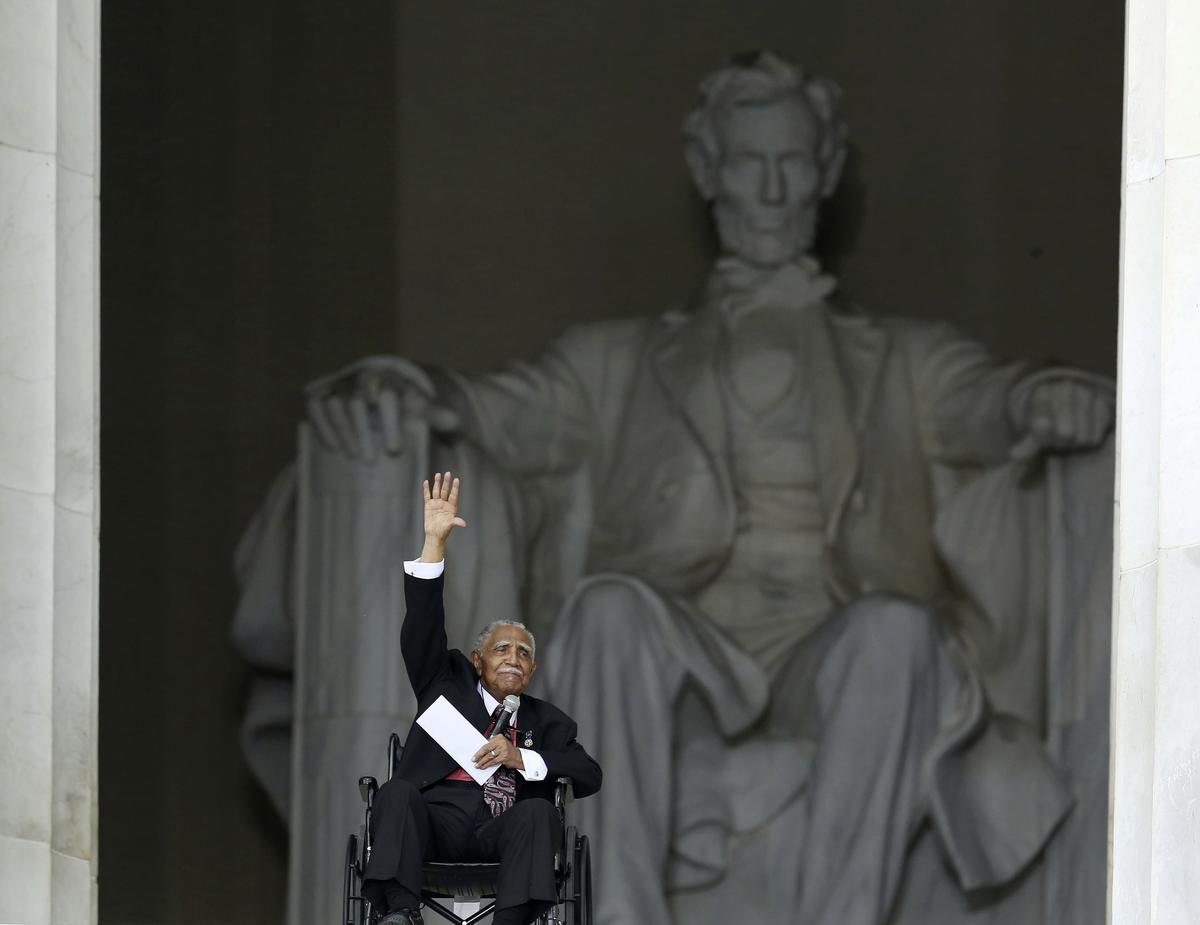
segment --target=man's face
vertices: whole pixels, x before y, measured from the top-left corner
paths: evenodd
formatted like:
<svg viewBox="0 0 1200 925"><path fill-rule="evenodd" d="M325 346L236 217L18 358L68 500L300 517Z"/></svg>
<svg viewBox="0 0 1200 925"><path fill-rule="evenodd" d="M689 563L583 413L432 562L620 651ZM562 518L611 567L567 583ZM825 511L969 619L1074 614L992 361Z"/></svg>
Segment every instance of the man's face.
<svg viewBox="0 0 1200 925"><path fill-rule="evenodd" d="M797 259L810 249L814 240L822 180L816 154L820 139L820 126L808 103L794 95L760 104L734 105L719 127L721 155L713 175L713 214L723 249L754 264L772 267Z"/></svg>
<svg viewBox="0 0 1200 925"><path fill-rule="evenodd" d="M472 651L471 658L483 686L492 696L501 701L509 694L520 695L526 688L536 668L533 658L532 640L528 632L518 627L510 626L498 626L490 635L480 651Z"/></svg>

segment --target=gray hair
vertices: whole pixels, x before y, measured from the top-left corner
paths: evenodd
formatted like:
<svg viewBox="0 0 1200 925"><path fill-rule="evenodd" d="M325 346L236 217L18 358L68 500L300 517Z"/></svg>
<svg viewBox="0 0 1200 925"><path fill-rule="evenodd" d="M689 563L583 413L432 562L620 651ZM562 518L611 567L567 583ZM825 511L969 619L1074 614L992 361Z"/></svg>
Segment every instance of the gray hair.
<svg viewBox="0 0 1200 925"><path fill-rule="evenodd" d="M823 195L831 195L845 157L847 128L839 107L841 91L837 84L828 79L806 74L802 68L766 50L733 57L730 64L708 75L700 84L701 104L686 117L683 126L687 161L694 171L705 165L710 169L719 162L721 151L718 120L734 106L766 103L792 95L800 96L807 103L818 120L821 136L816 154L825 184Z"/></svg>
<svg viewBox="0 0 1200 925"><path fill-rule="evenodd" d="M486 625L477 636L472 651L482 654L484 646L494 631L499 628L508 626L517 628L526 632L530 638L533 658L536 662L536 640L533 634L526 625L517 620L494 620Z"/></svg>

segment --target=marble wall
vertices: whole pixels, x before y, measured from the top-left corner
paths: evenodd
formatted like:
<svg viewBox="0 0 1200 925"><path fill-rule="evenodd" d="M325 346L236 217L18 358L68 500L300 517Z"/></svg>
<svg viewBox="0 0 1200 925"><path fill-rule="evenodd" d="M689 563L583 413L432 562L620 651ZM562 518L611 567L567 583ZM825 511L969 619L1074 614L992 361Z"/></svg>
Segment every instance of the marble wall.
<svg viewBox="0 0 1200 925"><path fill-rule="evenodd" d="M1200 7L1191 0L1132 0L1128 3L1122 221L1115 632L1114 643L1110 920L1116 925L1182 925L1200 920L1200 688L1200 622L1196 616L1200 591L1200 371L1200 108Z"/></svg>
<svg viewBox="0 0 1200 925"><path fill-rule="evenodd" d="M0 922L95 922L98 496L97 492L97 82L98 2L91 0L34 3L0 0Z"/></svg>

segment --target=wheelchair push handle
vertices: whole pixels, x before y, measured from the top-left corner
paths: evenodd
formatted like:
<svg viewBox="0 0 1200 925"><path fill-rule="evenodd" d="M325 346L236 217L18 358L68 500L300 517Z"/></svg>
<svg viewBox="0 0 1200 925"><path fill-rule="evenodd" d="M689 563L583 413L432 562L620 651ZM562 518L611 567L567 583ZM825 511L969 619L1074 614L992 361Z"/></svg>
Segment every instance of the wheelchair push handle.
<svg viewBox="0 0 1200 925"><path fill-rule="evenodd" d="M566 803L573 800L573 790L572 781L569 777L561 776L555 779L554 801L556 808L563 810Z"/></svg>
<svg viewBox="0 0 1200 925"><path fill-rule="evenodd" d="M388 737L387 756L388 780L390 781L394 776L399 766L403 751L403 745L397 732L392 732Z"/></svg>

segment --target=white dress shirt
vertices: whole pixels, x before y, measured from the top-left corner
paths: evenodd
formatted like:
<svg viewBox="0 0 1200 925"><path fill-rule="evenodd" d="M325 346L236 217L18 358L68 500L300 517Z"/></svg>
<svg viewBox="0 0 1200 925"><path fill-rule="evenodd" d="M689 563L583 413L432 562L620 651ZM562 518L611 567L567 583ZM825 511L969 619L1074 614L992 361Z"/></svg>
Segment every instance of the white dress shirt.
<svg viewBox="0 0 1200 925"><path fill-rule="evenodd" d="M543 781L548 775L548 769L543 758L533 749L519 748L525 768L516 770L528 781ZM415 578L426 580L437 578L444 573L444 560L433 563L413 560L404 562L404 569L407 574ZM489 717L500 704L478 681L477 688ZM511 716L510 724L516 728L519 710Z"/></svg>

